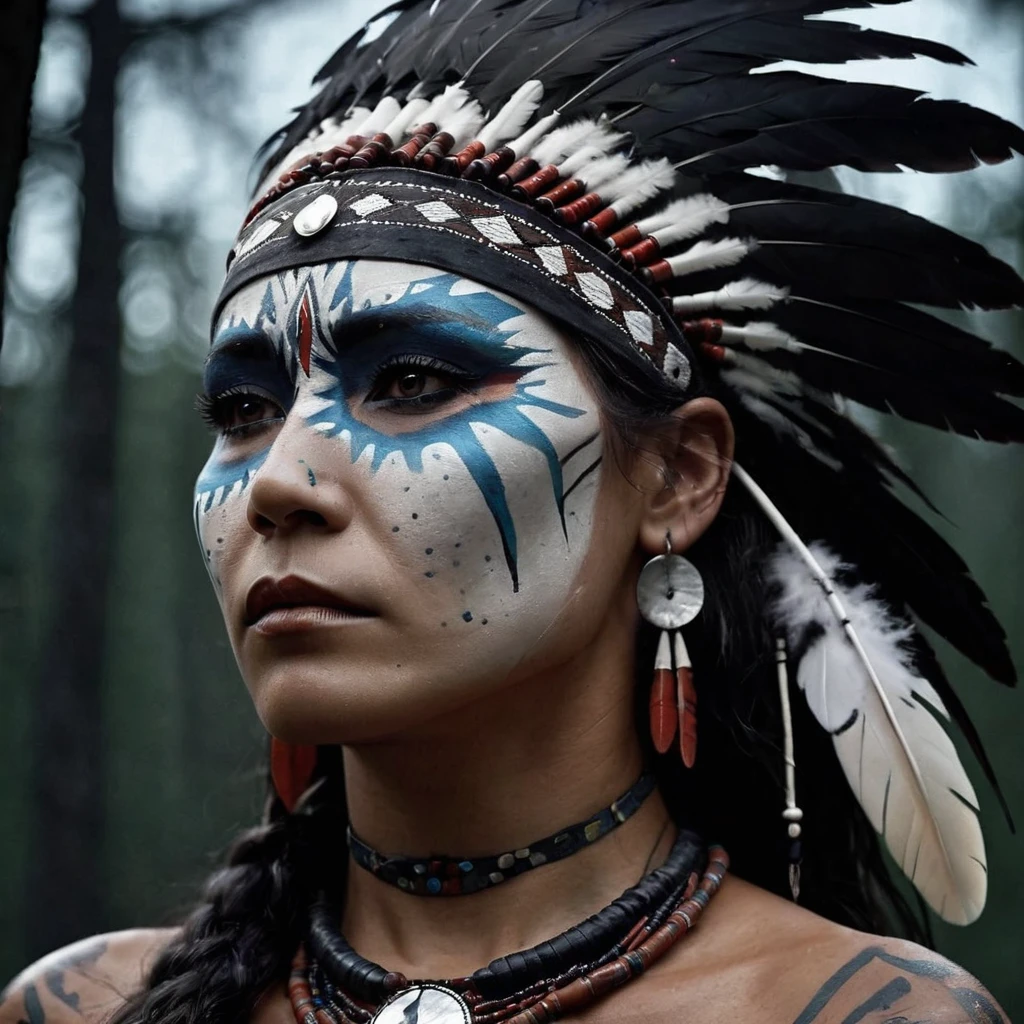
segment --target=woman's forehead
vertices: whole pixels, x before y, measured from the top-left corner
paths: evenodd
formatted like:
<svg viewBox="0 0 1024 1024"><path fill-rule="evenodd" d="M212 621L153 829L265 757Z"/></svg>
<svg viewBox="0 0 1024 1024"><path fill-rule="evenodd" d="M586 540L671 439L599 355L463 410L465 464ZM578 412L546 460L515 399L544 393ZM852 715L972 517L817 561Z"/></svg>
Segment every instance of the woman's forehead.
<svg viewBox="0 0 1024 1024"><path fill-rule="evenodd" d="M354 259L305 266L264 276L247 285L227 302L217 325L218 332L244 318L251 324L258 318L268 323L278 323L283 312L307 298L316 315L323 319L334 319L371 308L381 308L399 304L407 308L414 306L424 312L434 309L451 313L473 309L478 313L486 306L491 317L500 316L505 320L526 314L541 317L527 303L491 288L465 275L449 272L424 264L396 260ZM483 295L493 297L489 303L482 299Z"/></svg>

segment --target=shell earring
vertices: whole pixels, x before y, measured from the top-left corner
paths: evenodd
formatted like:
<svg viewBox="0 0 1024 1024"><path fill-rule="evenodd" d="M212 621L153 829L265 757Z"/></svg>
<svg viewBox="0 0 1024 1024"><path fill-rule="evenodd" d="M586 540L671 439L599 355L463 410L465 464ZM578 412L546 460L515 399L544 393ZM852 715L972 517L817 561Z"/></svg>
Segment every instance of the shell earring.
<svg viewBox="0 0 1024 1024"><path fill-rule="evenodd" d="M682 760L687 768L695 763L697 738L697 701L690 658L680 629L696 618L704 604L704 584L700 573L692 563L672 551L670 534L666 534L666 554L651 558L641 571L637 586L637 601L641 615L648 622L661 629L655 662L654 677L649 705L651 736L656 750L663 755L671 746L678 727Z"/></svg>

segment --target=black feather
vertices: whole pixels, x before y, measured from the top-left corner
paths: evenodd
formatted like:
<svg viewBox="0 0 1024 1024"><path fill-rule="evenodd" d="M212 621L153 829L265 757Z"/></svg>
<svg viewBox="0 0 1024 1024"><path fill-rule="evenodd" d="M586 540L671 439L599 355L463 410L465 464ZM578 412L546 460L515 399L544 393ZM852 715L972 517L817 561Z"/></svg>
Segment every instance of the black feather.
<svg viewBox="0 0 1024 1024"><path fill-rule="evenodd" d="M888 86L842 82L794 72L775 72L763 75L725 76L671 90L652 85L644 94L613 96L618 104L644 104L644 108L620 121L620 127L636 134L638 155L662 154L694 173L713 174L767 165L808 172L843 165L862 171L894 172L906 167L919 171L942 172L972 169L981 162L997 163L1024 151L1024 130L992 114L958 102L923 99L918 91Z"/></svg>
<svg viewBox="0 0 1024 1024"><path fill-rule="evenodd" d="M821 279L843 295L858 299L896 299L937 306L994 309L1024 305L1024 283L1012 267L990 254L984 246L898 208L843 193L835 193L749 176L741 176L713 183L714 194L731 205L744 207L733 211L728 224L712 233L749 236L769 242L769 247L752 258L779 281L802 281L811 286Z"/></svg>
<svg viewBox="0 0 1024 1024"><path fill-rule="evenodd" d="M784 350L758 351L755 356L773 367L798 376L803 385L827 394L838 394L869 407L933 427L994 442L1024 442L1024 409L993 395L988 391L950 380L932 381L922 374L915 379L847 358L836 358L830 354L812 351L797 354Z"/></svg>

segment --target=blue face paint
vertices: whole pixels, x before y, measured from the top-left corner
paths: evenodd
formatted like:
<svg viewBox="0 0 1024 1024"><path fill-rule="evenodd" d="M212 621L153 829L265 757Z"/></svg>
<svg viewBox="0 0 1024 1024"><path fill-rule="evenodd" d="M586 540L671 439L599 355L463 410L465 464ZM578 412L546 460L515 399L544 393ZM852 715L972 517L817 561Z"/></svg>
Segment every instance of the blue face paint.
<svg viewBox="0 0 1024 1024"><path fill-rule="evenodd" d="M283 353L264 332L262 312L253 326L243 321L232 324L219 333L208 357L204 371L204 388L206 395L215 398L226 393L266 393L286 414L293 401L294 386L287 371ZM265 461L270 445L270 437L268 433L266 444L254 452L250 445L243 456L232 456L230 446L221 438L195 484L196 501L204 513L223 503L231 494L244 492L254 474Z"/></svg>
<svg viewBox="0 0 1024 1024"><path fill-rule="evenodd" d="M371 471L375 472L390 455L401 454L411 472L422 473L424 449L441 442L454 449L477 485L497 526L513 586L518 591L517 538L501 475L473 430L474 425L494 428L542 453L547 461L554 498L565 533L562 470L558 454L547 434L521 411L525 408L542 409L570 419L584 415L584 410L539 397L531 392L547 383L542 379L521 383L519 378L542 367L535 364L521 366L521 359L545 351L509 343L516 332L501 329L499 325L523 314L521 309L488 292L451 293L463 280L448 273L413 284L402 297L382 307L353 311L352 267L349 263L331 301L332 333L327 357L316 355L315 364L333 377L331 384L315 393L327 405L306 420L310 426L330 436L348 432L353 463L372 445ZM515 384L512 395L491 401L482 400L449 415L401 433L388 433L368 425L357 416L358 400L371 385L373 373L388 357L421 353L437 356L486 381L491 376ZM375 338L345 344L346 333L361 337L361 328L376 320L384 326ZM408 332L389 332L384 317L415 326Z"/></svg>
<svg viewBox="0 0 1024 1024"><path fill-rule="evenodd" d="M252 321L234 320L216 336L204 381L210 396L247 386L271 397L286 415L305 385L310 323L313 331L312 376L301 410L305 424L327 438L346 434L353 464L371 447L370 473L400 454L411 473L423 473L423 454L429 446L446 445L456 453L480 492L496 526L514 591L519 589L519 543L502 475L477 435L494 430L541 453L547 466L552 499L565 538L563 467L551 438L523 410L541 410L569 421L585 415L586 410L536 394L549 382L535 375L549 364L537 359L551 350L514 343L519 331L500 326L524 314L522 309L487 290L468 290L466 280L447 273L396 285L396 293L358 299L353 284L353 262L284 273L266 285L258 309L248 314ZM452 368L452 376L471 397L446 414L444 404L403 415L387 415L402 399L372 400L373 385L389 365L413 365L418 356ZM267 430L265 446L255 437L245 444L245 456L231 458L232 444L222 436L196 484L197 509L208 512L234 494L241 494L268 456L275 433ZM315 411L306 412L310 396Z"/></svg>

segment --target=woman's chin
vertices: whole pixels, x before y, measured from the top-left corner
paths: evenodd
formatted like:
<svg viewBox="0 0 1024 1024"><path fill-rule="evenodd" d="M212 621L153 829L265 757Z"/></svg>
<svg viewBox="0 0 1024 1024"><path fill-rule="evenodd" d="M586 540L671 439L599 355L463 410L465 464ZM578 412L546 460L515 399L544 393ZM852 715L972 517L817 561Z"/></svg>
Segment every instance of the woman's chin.
<svg viewBox="0 0 1024 1024"><path fill-rule="evenodd" d="M407 673L393 665L386 669L378 665L348 663L341 669L335 661L320 668L308 663L298 668L294 663L275 669L245 676L259 717L269 734L287 743L357 745L388 741L424 729L430 721L449 714L481 698L480 687L467 685L465 679L451 681L449 686L433 681L427 686L420 671Z"/></svg>

